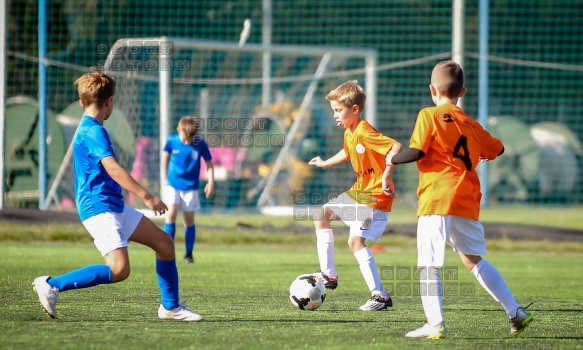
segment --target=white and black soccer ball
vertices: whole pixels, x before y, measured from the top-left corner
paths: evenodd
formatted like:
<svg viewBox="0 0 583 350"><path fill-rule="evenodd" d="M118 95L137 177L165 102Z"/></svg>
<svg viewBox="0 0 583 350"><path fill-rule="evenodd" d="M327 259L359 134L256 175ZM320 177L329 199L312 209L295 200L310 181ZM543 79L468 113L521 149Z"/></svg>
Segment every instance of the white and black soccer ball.
<svg viewBox="0 0 583 350"><path fill-rule="evenodd" d="M315 310L323 304L326 296L326 289L321 279L312 274L302 274L295 279L290 285L289 294L290 300L292 304L302 310Z"/></svg>

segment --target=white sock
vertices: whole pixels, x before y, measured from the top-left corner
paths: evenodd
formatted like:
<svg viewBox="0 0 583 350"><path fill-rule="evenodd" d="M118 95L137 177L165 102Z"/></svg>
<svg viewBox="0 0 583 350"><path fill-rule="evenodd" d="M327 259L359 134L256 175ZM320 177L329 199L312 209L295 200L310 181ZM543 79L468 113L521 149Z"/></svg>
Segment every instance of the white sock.
<svg viewBox="0 0 583 350"><path fill-rule="evenodd" d="M439 272L437 268L429 267L424 267L421 272L422 279L420 281L420 290L422 303L427 320L427 323L432 326L438 326L443 320L442 297L443 291L442 284Z"/></svg>
<svg viewBox="0 0 583 350"><path fill-rule="evenodd" d="M317 247L318 255L320 266L321 271L325 274L331 277L337 277L337 273L335 268L334 257L334 238L332 229L316 229L317 243Z"/></svg>
<svg viewBox="0 0 583 350"><path fill-rule="evenodd" d="M375 260L373 256L368 247L366 247L354 253L354 255L359 264L360 269L366 283L368 287L372 294L380 294L385 298L387 294L382 285L379 273L378 273Z"/></svg>
<svg viewBox="0 0 583 350"><path fill-rule="evenodd" d="M505 281L497 269L485 259L481 259L471 271L476 277L479 282L482 286L496 301L501 303L509 317L511 318L515 317L519 305L514 298L510 290Z"/></svg>

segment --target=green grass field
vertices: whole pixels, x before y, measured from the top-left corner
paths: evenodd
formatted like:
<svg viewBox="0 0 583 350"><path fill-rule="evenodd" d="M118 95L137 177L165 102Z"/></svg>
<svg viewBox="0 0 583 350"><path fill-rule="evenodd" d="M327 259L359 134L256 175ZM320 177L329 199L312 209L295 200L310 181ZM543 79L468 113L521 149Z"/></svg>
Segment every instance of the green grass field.
<svg viewBox="0 0 583 350"><path fill-rule="evenodd" d="M285 245L256 244L252 245L197 244L195 265L178 264L181 281L181 298L192 308L206 317L205 322L185 323L157 320L159 297L154 270L154 254L148 249L135 244L129 246L133 272L127 281L117 284L61 293L58 308L59 319L52 320L43 312L30 284L33 278L45 274L59 274L84 265L102 262L100 255L90 243L2 243L0 247L2 262L0 268L0 349L278 349L405 349L409 348L468 349L544 349L583 348L583 304L580 297L583 286L583 256L579 254L519 253L491 252L486 257L499 268L519 301L525 305L534 300L533 310L536 319L520 338L510 337L507 317L500 306L479 287L472 274L463 269L454 253L448 253L448 265L459 269L458 278L448 281L452 285L469 284L476 288L473 296L444 296L445 317L448 327L448 338L437 341L403 338L406 332L422 325L424 319L420 298L407 292L407 286L418 285L415 280L383 280L388 289L395 287L394 308L384 312L360 312L356 309L368 298L368 292L355 260L344 244L337 244L337 267L340 277L340 288L329 293L321 308L313 312L295 309L289 302L287 288L296 275L312 272L318 265L315 248L309 244ZM389 249L375 256L381 272L397 266L410 267L416 263L416 254L414 249ZM183 244L179 243L176 250L181 257Z"/></svg>
<svg viewBox="0 0 583 350"><path fill-rule="evenodd" d="M318 265L314 235L294 232L289 227L304 226L311 232L312 222L252 214L204 214L198 216L196 264L188 266L178 259L182 301L207 318L203 323L185 323L162 321L156 317L159 297L154 270L154 253L134 243L130 247L132 273L129 279L118 284L62 293L58 306L59 318L53 321L42 310L30 285L33 278L45 274L57 275L88 264L103 263L100 255L91 243L91 238L80 223L33 225L0 220L0 303L0 349L36 349L40 348L83 349L348 349L389 348L394 349L425 348L452 349L546 349L583 348L583 242L564 242L498 239L489 240L486 258L497 266L522 305L535 301L531 308L537 318L519 339L510 337L508 321L500 305L492 300L463 266L455 254L448 252L447 265L458 269L458 277L448 281L450 293L475 292L462 296L448 295L444 297L445 318L448 328L448 338L437 341L404 338L405 333L422 325L424 318L420 298L410 291L419 283L409 278L397 281L389 278L385 271L412 268L416 261L415 237L388 233L379 242L387 249L375 255L386 288L393 291L394 307L386 312L363 313L356 310L369 296L355 260L345 244L347 233L338 229L336 236L337 267L340 277L340 288L329 293L323 306L314 312L295 310L288 298L288 286L297 275L314 271ZM580 207L507 207L487 207L481 214L482 222L502 222L583 229ZM415 211L409 208L395 208L388 224L415 223ZM177 230L177 256L182 258L183 234Z"/></svg>

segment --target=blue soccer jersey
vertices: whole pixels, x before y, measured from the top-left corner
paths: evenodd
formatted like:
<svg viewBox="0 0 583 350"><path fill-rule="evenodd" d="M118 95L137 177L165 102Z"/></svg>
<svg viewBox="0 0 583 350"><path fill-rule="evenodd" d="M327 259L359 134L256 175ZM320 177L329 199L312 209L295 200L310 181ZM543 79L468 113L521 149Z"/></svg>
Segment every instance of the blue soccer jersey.
<svg viewBox="0 0 583 350"><path fill-rule="evenodd" d="M208 161L213 160L207 143L201 138L196 136L193 142L189 144L184 144L180 139L179 134L173 134L168 139L164 148L164 151L170 154L170 158L167 173L167 185L179 190L197 190L199 186L199 180L201 165L201 157Z"/></svg>
<svg viewBox="0 0 583 350"><path fill-rule="evenodd" d="M101 163L102 159L108 156L115 156L112 145L106 130L97 120L89 116L84 115L74 136L73 157L75 181L76 204L81 221L102 213L109 212L123 213L124 202L120 185L111 178Z"/></svg>

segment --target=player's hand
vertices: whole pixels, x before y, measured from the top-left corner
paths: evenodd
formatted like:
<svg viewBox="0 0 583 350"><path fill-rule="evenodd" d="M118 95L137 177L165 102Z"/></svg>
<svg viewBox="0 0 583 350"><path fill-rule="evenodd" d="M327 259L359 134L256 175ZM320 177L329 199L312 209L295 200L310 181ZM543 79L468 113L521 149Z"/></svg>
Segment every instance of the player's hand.
<svg viewBox="0 0 583 350"><path fill-rule="evenodd" d="M214 183L212 183L208 182L205 186L204 188L204 192L207 199L210 198L212 198L214 195L214 191L215 191L214 187Z"/></svg>
<svg viewBox="0 0 583 350"><path fill-rule="evenodd" d="M319 168L323 168L324 166L324 160L319 156L317 156L313 158L308 162L309 165L313 165Z"/></svg>
<svg viewBox="0 0 583 350"><path fill-rule="evenodd" d="M382 187L383 193L392 197L395 197L396 194L394 188L391 184L390 177L384 178L386 177L383 177L382 182Z"/></svg>
<svg viewBox="0 0 583 350"><path fill-rule="evenodd" d="M158 197L154 196L144 200L144 202L149 209L153 211L156 216L164 214L168 209L166 205Z"/></svg>

